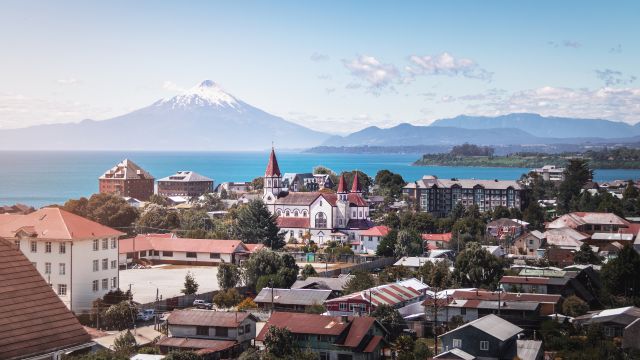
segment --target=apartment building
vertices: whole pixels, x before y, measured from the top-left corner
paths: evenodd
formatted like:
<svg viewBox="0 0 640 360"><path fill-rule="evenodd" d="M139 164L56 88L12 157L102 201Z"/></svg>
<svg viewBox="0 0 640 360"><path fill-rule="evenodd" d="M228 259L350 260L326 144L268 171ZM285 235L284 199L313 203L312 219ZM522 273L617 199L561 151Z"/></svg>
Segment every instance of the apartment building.
<svg viewBox="0 0 640 360"><path fill-rule="evenodd" d="M125 159L112 168L106 171L103 175L99 177L99 193L105 193L112 194L124 197L129 197L144 201L148 200L150 196L154 194L154 177L132 161L128 159Z"/></svg>
<svg viewBox="0 0 640 360"><path fill-rule="evenodd" d="M214 184L214 180L199 174L192 171L178 171L177 173L158 180L157 187L157 194L165 197L176 196L196 197L205 194L213 193Z"/></svg>

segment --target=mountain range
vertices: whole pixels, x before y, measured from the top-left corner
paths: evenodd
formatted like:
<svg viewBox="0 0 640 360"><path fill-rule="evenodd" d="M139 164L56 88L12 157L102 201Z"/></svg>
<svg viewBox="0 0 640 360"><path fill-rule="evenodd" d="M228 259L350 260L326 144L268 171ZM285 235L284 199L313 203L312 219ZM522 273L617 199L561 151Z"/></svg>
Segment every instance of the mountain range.
<svg viewBox="0 0 640 360"><path fill-rule="evenodd" d="M544 117L537 114L517 113L493 117L470 116L462 115L454 118L437 120L429 126L418 126L405 123L388 128L369 127L345 136L334 136L304 127L254 107L226 92L212 80L206 80L191 89L173 97L159 100L148 106L120 116L101 121L87 120L76 123L41 125L24 128L0 130L0 150L146 150L239 151L268 149L274 141L280 149L301 149L314 147L393 146L446 146L467 143L483 145L526 145L604 143L640 143L640 126L607 120L554 117Z"/></svg>

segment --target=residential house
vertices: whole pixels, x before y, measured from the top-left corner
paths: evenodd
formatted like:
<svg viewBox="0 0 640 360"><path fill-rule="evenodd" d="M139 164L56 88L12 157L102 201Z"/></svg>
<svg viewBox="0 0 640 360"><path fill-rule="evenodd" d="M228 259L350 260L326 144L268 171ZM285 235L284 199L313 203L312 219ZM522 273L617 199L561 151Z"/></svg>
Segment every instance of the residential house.
<svg viewBox="0 0 640 360"><path fill-rule="evenodd" d="M314 314L283 312L274 312L264 326L256 339L256 343L263 343L266 335L271 326L288 329L293 335L296 347L300 349L308 349L317 354L319 359L324 360L374 360L383 359L383 351L387 344L388 331L373 317L363 316L329 316Z"/></svg>
<svg viewBox="0 0 640 360"><path fill-rule="evenodd" d="M350 240L350 244L354 253L359 254L364 254L375 255L378 246L383 237L389 233L389 227L382 225L374 226L366 230L360 231L358 239Z"/></svg>
<svg viewBox="0 0 640 360"><path fill-rule="evenodd" d="M132 161L128 159L125 159L112 168L106 171L103 175L99 177L99 192L104 193L113 194L124 197L132 197L140 200L147 201L154 192L154 177Z"/></svg>
<svg viewBox="0 0 640 360"><path fill-rule="evenodd" d="M434 359L512 359L517 358L523 360L541 360L543 356L542 342L540 341L518 339L518 335L522 333L523 329L495 315L490 314L463 325L440 336L442 353L438 354Z"/></svg>
<svg viewBox="0 0 640 360"><path fill-rule="evenodd" d="M119 264L125 265L139 259L145 259L154 264L204 265L216 265L222 262L231 263L237 263L251 252L241 240L234 240L175 238L154 234L148 235L142 234L132 238L120 239L119 244Z"/></svg>
<svg viewBox="0 0 640 360"><path fill-rule="evenodd" d="M329 189L333 188L335 184L333 182L330 175L328 174L313 174L314 177L319 189Z"/></svg>
<svg viewBox="0 0 640 360"><path fill-rule="evenodd" d="M602 326L605 336L610 337L623 337L622 344L623 348L631 348L640 349L640 342L638 341L640 332L640 308L630 306L628 307L602 310L589 312L589 313L575 318L574 322L577 326L586 327L597 324Z"/></svg>
<svg viewBox="0 0 640 360"><path fill-rule="evenodd" d="M12 218L0 223L0 238L4 238L12 242L20 249L69 309L76 313L80 313L91 310L94 299L100 298L110 291L117 289L119 285L118 262L118 238L125 234L59 208L42 208L28 215L4 215Z"/></svg>
<svg viewBox="0 0 640 360"><path fill-rule="evenodd" d="M0 328L0 359L8 360L21 359L58 359L59 354L68 354L72 355L76 352L89 350L93 345L89 335L74 315L61 300L49 284L32 265L31 261L18 249L12 241L0 239L0 297L0 317L2 324Z"/></svg>
<svg viewBox="0 0 640 360"><path fill-rule="evenodd" d="M461 203L465 208L476 204L481 212L492 210L499 206L521 210L522 202L522 187L517 181L461 179L440 179L432 175L426 175L420 180L408 183L403 189L403 194L418 202L420 210L431 213L437 216L448 216L457 203Z"/></svg>
<svg viewBox="0 0 640 360"><path fill-rule="evenodd" d="M543 233L544 239L543 245L538 250L538 257L546 257L552 264L556 264L560 266L565 266L573 264L573 256L580 248L583 242L589 239L589 235L581 232L570 227L563 227L559 228L549 228Z"/></svg>
<svg viewBox="0 0 640 360"><path fill-rule="evenodd" d="M491 237L498 240L503 240L507 238L514 239L521 235L526 228L525 223L519 220L515 219L504 218L500 218L492 221L487 224L486 229L486 234Z"/></svg>
<svg viewBox="0 0 640 360"><path fill-rule="evenodd" d="M309 173L284 173L282 177L282 186L289 191L295 191L293 192L304 191L318 191L320 188L313 174Z"/></svg>
<svg viewBox="0 0 640 360"><path fill-rule="evenodd" d="M413 271L417 271L421 267L428 262L435 264L439 262L443 261L449 266L453 264L448 258L442 257L438 258L424 257L401 257L393 266L400 266L405 267Z"/></svg>
<svg viewBox="0 0 640 360"><path fill-rule="evenodd" d="M597 232L606 232L613 233L622 232L623 229L628 228L630 223L626 220L612 213L582 212L575 212L563 215L546 225L547 229L571 228L582 233L590 235Z"/></svg>
<svg viewBox="0 0 640 360"><path fill-rule="evenodd" d="M177 196L195 197L213 192L214 185L214 181L209 178L192 171L178 171L177 173L158 180L157 185L157 194L164 197Z"/></svg>
<svg viewBox="0 0 640 360"><path fill-rule="evenodd" d="M353 278L353 275L341 275L335 278L319 277L308 277L303 280L297 280L291 287L291 289L308 289L331 290L330 298L334 298L343 295L343 290L349 280Z"/></svg>
<svg viewBox="0 0 640 360"><path fill-rule="evenodd" d="M264 287L253 300L263 310L293 311L304 312L314 306L321 305L327 300L331 298L332 290L308 289L285 289Z"/></svg>
<svg viewBox="0 0 640 360"><path fill-rule="evenodd" d="M545 165L541 168L532 169L531 171L541 176L544 181L559 182L564 181L564 173L565 169L560 167L556 167L555 165Z"/></svg>
<svg viewBox="0 0 640 360"><path fill-rule="evenodd" d="M424 243L425 252L432 250L439 249L443 249L448 247L448 245L452 238L452 232L446 233L439 233L421 234L422 239Z"/></svg>
<svg viewBox="0 0 640 360"><path fill-rule="evenodd" d="M216 192L220 193L224 190L228 195L235 194L240 194L245 193L251 191L253 187L251 182L223 182L216 188Z"/></svg>
<svg viewBox="0 0 640 360"><path fill-rule="evenodd" d="M538 258L538 251L542 246L544 242L544 234L537 230L532 230L534 231L527 232L517 237L514 242L510 249L511 254L527 256L527 257Z"/></svg>
<svg viewBox="0 0 640 360"><path fill-rule="evenodd" d="M251 345L251 341L256 338L256 324L259 320L249 312L230 312L192 309L187 310L176 310L171 313L166 321L168 332L168 336L160 339L156 345L163 354L176 350L193 350L205 360L212 360L234 358Z"/></svg>

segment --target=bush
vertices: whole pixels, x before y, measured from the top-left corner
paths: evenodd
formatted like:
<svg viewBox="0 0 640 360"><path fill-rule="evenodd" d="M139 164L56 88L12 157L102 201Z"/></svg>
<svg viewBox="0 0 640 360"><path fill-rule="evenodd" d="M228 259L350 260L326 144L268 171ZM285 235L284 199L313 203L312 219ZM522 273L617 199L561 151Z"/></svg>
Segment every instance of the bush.
<svg viewBox="0 0 640 360"><path fill-rule="evenodd" d="M586 314L589 310L589 305L584 301L578 297L573 295L566 298L562 306L563 313L568 316L575 317L580 316Z"/></svg>
<svg viewBox="0 0 640 360"><path fill-rule="evenodd" d="M254 309L258 307L257 305L252 298L248 297L243 300L237 305L237 310L239 311L243 311L251 309Z"/></svg>
<svg viewBox="0 0 640 360"><path fill-rule="evenodd" d="M235 288L231 288L233 289L219 291L213 298L213 302L217 307L222 308L230 308L235 306L239 304L243 300L242 297Z"/></svg>

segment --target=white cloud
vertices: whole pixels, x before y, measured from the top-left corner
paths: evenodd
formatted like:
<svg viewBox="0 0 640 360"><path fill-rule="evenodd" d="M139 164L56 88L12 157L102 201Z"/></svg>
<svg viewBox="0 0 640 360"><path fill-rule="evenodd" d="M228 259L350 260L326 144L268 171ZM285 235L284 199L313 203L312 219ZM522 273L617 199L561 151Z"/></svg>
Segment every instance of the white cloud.
<svg viewBox="0 0 640 360"><path fill-rule="evenodd" d="M473 60L466 58L457 58L446 52L436 55L426 55L424 56L412 55L408 58L412 65L406 67L405 69L411 76L420 75L437 75L456 76L460 75L464 77L490 81L493 74L482 68Z"/></svg>
<svg viewBox="0 0 640 360"><path fill-rule="evenodd" d="M330 60L328 55L316 52L310 56L310 60L317 62L326 61Z"/></svg>
<svg viewBox="0 0 640 360"><path fill-rule="evenodd" d="M581 43L575 40L564 40L560 41L548 41L548 44L554 47L561 47L572 48L576 49L582 47Z"/></svg>
<svg viewBox="0 0 640 360"><path fill-rule="evenodd" d="M625 76L622 72L610 69L605 69L603 70L595 70L597 77L604 82L606 86L623 85L627 85L633 82L637 79L636 76L630 75L632 76Z"/></svg>
<svg viewBox="0 0 640 360"><path fill-rule="evenodd" d="M60 79L56 80L57 83L61 85L75 85L79 83L79 81L75 78L66 78L64 79Z"/></svg>
<svg viewBox="0 0 640 360"><path fill-rule="evenodd" d="M392 84L399 81L401 77L400 71L392 64L386 64L381 62L373 56L363 55L351 60L343 60L343 64L351 73L354 76L368 84L368 90L373 93L379 94L382 89L387 88L392 88Z"/></svg>

